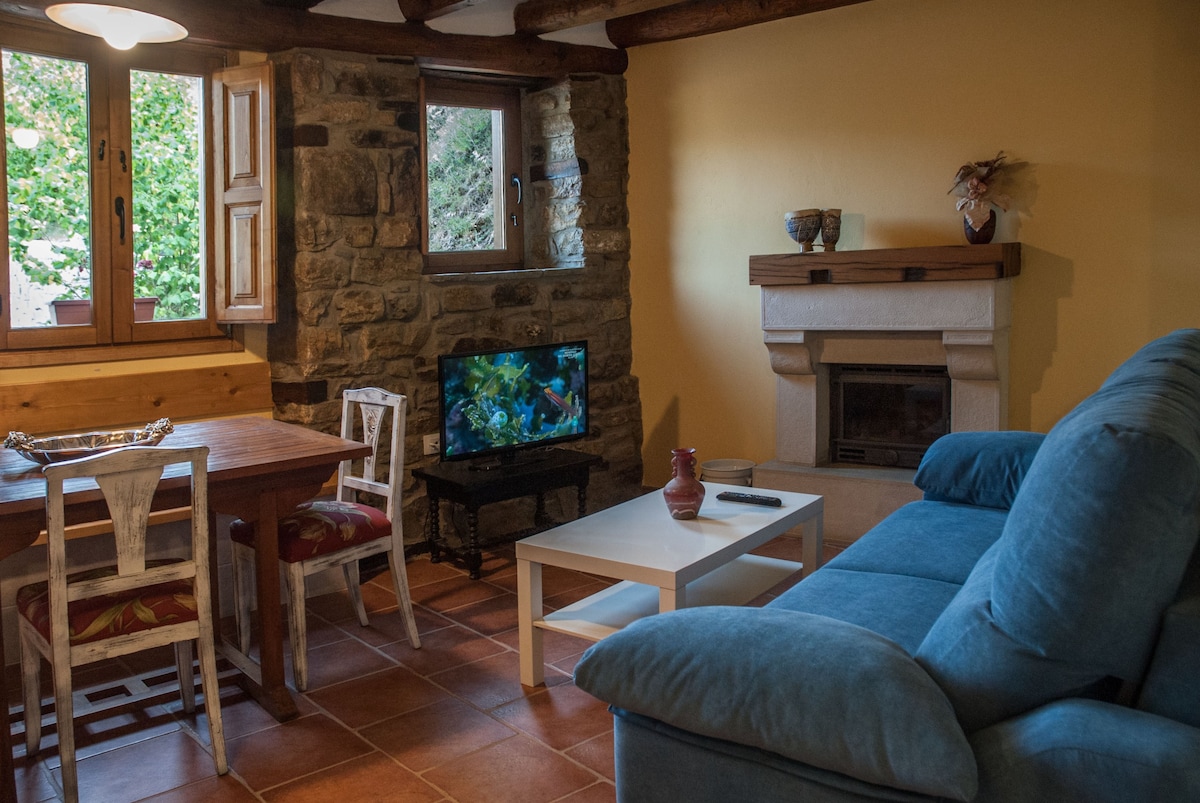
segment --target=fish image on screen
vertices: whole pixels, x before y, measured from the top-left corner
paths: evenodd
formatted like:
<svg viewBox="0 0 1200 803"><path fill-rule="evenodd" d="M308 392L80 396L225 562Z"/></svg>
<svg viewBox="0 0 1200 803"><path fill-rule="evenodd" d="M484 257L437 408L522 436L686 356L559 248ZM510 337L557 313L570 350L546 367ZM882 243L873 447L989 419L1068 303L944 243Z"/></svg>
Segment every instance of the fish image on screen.
<svg viewBox="0 0 1200 803"><path fill-rule="evenodd" d="M543 447L583 437L588 434L588 394L587 341L572 342L439 356L439 384L442 460L497 457L501 463L515 462L532 447Z"/></svg>

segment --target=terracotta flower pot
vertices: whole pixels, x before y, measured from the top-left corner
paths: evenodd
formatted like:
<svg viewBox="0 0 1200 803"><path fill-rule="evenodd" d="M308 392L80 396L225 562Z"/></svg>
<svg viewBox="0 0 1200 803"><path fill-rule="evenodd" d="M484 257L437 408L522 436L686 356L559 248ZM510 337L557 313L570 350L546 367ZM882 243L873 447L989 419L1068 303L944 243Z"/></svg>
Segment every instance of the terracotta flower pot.
<svg viewBox="0 0 1200 803"><path fill-rule="evenodd" d="M154 317L155 308L158 301L158 297L142 297L134 299L134 318L135 322L153 321Z"/></svg>
<svg viewBox="0 0 1200 803"><path fill-rule="evenodd" d="M51 315L54 325L78 325L91 323L91 299L59 299L51 302Z"/></svg>
<svg viewBox="0 0 1200 803"><path fill-rule="evenodd" d="M75 325L91 323L91 301L87 299L62 299L51 302L51 310L52 320L55 325ZM158 297L142 297L134 299L134 322L144 322L153 320Z"/></svg>

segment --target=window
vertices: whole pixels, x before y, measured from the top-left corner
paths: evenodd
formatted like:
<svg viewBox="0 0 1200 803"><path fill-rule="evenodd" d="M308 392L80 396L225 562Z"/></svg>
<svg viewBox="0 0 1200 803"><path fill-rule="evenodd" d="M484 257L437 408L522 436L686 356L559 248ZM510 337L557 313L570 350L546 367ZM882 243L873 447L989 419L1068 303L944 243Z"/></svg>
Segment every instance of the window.
<svg viewBox="0 0 1200 803"><path fill-rule="evenodd" d="M223 143L233 127L253 115L212 108L214 83L224 106L223 56L215 51L185 46L143 46L123 54L92 38L15 27L0 33L0 79L3 87L5 140L0 162L0 192L7 200L0 212L0 302L0 346L8 350L103 346L224 336L218 321L251 319L226 314L231 304L216 291L230 287L262 293L262 255L272 262L270 246L254 233L255 254L240 248L239 229L227 237L230 183L215 166L231 154L259 165L263 160L255 147L234 148ZM269 120L250 119L254 143L271 134ZM265 230L262 213L274 214L260 191L252 222Z"/></svg>
<svg viewBox="0 0 1200 803"><path fill-rule="evenodd" d="M424 248L427 273L455 273L520 268L524 260L523 244L520 91L515 87L428 76L423 82L423 149L425 165Z"/></svg>

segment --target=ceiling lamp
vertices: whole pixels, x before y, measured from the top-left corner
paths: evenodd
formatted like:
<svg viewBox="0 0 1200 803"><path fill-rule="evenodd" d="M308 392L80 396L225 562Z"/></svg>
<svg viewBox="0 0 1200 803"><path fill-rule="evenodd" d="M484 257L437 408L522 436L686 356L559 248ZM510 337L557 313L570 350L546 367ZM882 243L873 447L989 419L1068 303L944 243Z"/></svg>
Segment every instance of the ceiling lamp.
<svg viewBox="0 0 1200 803"><path fill-rule="evenodd" d="M161 43L181 40L188 35L186 28L179 24L163 17L137 10L114 6L86 3L66 3L49 6L46 10L47 16L56 23L71 30L103 38L113 48L127 50L140 43Z"/></svg>

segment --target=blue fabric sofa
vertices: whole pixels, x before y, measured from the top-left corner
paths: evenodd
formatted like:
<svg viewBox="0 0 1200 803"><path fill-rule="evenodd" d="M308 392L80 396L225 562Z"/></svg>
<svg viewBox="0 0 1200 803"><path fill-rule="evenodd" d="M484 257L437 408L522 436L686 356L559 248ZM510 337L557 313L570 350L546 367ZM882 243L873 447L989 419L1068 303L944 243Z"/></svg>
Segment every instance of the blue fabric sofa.
<svg viewBox="0 0 1200 803"><path fill-rule="evenodd" d="M1046 435L1018 432L956 433L933 444L915 477L924 499L902 507L824 567L762 608L700 607L645 618L591 647L576 667L576 685L610 704L614 714L617 799L628 802L931 800L986 801L1200 801L1200 372L1200 330L1179 330L1140 349Z"/></svg>

